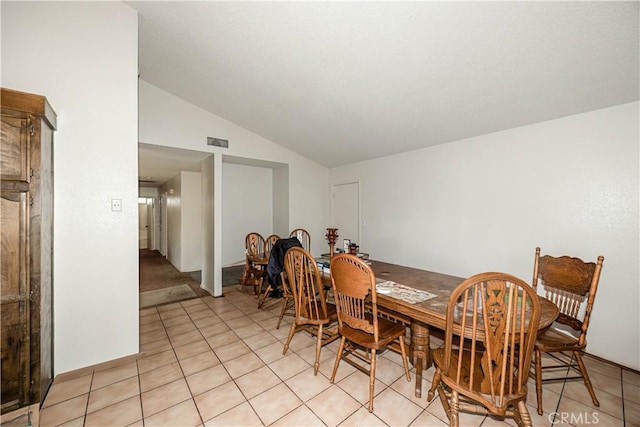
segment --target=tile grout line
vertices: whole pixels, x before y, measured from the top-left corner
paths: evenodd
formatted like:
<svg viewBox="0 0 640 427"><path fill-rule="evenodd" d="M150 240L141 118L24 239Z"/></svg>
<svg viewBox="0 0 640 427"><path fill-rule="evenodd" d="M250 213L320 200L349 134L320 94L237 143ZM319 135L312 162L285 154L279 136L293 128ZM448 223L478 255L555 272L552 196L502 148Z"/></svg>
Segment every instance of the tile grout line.
<svg viewBox="0 0 640 427"><path fill-rule="evenodd" d="M625 392L624 381L624 373L622 369L620 369L620 377L622 405L622 417L623 425L627 426L626 425L626 420L625 401L624 396Z"/></svg>
<svg viewBox="0 0 640 427"><path fill-rule="evenodd" d="M144 416L144 412L142 404L142 390L140 374L139 359L136 359L136 369L138 376L138 384L140 392L139 397L139 403L140 407L141 419L143 427L145 426ZM156 313L159 317L159 314L157 310L158 309L154 307L155 314ZM164 325L162 324L162 325L164 329Z"/></svg>
<svg viewBox="0 0 640 427"><path fill-rule="evenodd" d="M204 425L205 421L201 412L195 400L195 397L187 379L184 370L176 352L173 343L169 337L170 343L174 352L177 361L183 375L184 380L191 396L191 399L195 407L197 412L200 419L201 424ZM191 322L207 345L213 353L215 357L219 359L216 354L215 351L208 342L198 326L197 326L190 315L187 311L187 314ZM217 316L213 309L203 302L207 309ZM185 308L181 303L180 305ZM219 364L222 364L221 360ZM184 345L191 344L188 343ZM191 375L196 373L196 372Z"/></svg>
<svg viewBox="0 0 640 427"><path fill-rule="evenodd" d="M91 380L89 386L89 390L87 400L85 407L85 412L83 416L83 427L86 426L86 421L88 414L88 408L91 396L92 389L94 378L95 373L95 369L93 369L91 375Z"/></svg>
<svg viewBox="0 0 640 427"><path fill-rule="evenodd" d="M273 389L281 384L288 388L291 392L301 403L300 405L288 412L282 415L279 419L274 421L274 423L276 423L280 420L287 416L298 409L303 406L305 407L321 420L321 419L311 408L310 409L306 403L307 402L302 401L298 395L291 388L286 382L286 380L284 380L278 376L276 372L267 364L265 362L264 366L265 366L277 377L280 382L280 383L268 388L268 389L262 391L252 398L252 399ZM238 379L236 378L232 378L232 380L237 387L245 398L245 400L256 414L263 424L264 426L264 422L260 416L256 411L256 410L252 404L251 405L250 399L247 398L245 394L239 386L236 381ZM253 322L259 326L266 332L273 336L267 329L265 329L263 325L253 319L252 320ZM308 362L299 355L298 352L292 349L292 354L294 354L299 357L308 364ZM232 305L233 305L239 310L245 312L235 304L232 301ZM251 374L251 372L247 372L238 378L242 378L243 377L247 375ZM284 345L281 340L277 339L277 337L273 337L276 338L276 342L278 342L283 345ZM250 348L250 351L255 354L255 350ZM246 346L246 342L244 342L244 339L239 337L241 341L243 341ZM297 373L290 378L292 378L301 373ZM224 413L229 411L234 408L231 408L226 411L222 413ZM350 414L345 419L345 420L350 416L354 414ZM246 312L245 314L246 316L250 317ZM233 407L235 408L240 405L240 404ZM357 409L354 413L356 412L361 408ZM235 333L235 332L232 328L231 330ZM320 394L320 393L314 396L314 397ZM344 422L344 420L341 420L341 422ZM258 334L253 334L255 335L250 335L253 336ZM308 370L311 366L307 368ZM254 372L257 370L253 370L255 371L251 371Z"/></svg>
<svg viewBox="0 0 640 427"><path fill-rule="evenodd" d="M236 298L228 301L229 305L228 309L223 307L224 312L230 311L231 307L235 310L241 311L243 315L251 318L251 322L247 325L234 329L229 326L226 320L221 318L212 306L203 301L202 304L193 304L188 307L184 307L180 301L179 304L179 308L185 313L188 320L191 324L198 332L200 337L207 343L207 347L218 357L215 350L203 334L199 326L195 324L195 322L187 308L191 308L195 306L203 305L207 307L200 310L195 310L195 313L199 313L206 310L216 316L235 334L239 341L248 346L245 340L260 334L264 331L270 334L275 340L273 343L265 345L255 349L249 347L249 352L246 354L253 354L261 360L264 366L267 366L270 370L278 379L279 383L260 392L255 397L267 392L277 386L283 384L294 395L301 401L301 404L281 416L278 420L274 421L275 425L280 420L289 415L303 406L321 420L321 419L307 404L307 402L303 401L286 382L288 380L282 380L271 367L269 363L265 363L260 356L257 355L256 351L273 344L279 343L283 346L283 342L270 332L272 331L266 329L262 322L266 320L261 321L257 321L250 316L256 314L250 310L250 304L244 298ZM171 319L163 319L158 309L154 307L154 312L147 314L150 316L158 316L165 336L157 340L151 341L147 344L159 341L166 339L171 347L172 352L180 368L182 375L182 379L186 382L192 402L195 404L195 397L192 392L191 388L186 380L185 372L179 359L176 351L177 347L185 346L191 344L192 342L183 343L179 346L175 346L169 335L166 323L171 321ZM215 418L237 407L246 401L263 424L262 418L258 415L255 409L251 404L244 391L238 385L237 380L256 371L258 369L255 369L242 375L237 378L232 378L222 360L220 363L235 385L241 393L244 399L244 401L235 406L224 411L212 418ZM91 369L90 373L91 375L88 394L83 418L83 425L86 426L87 424L88 409L91 397L94 391L92 388L94 383L96 383L95 377L96 373L96 369ZM627 416L627 412L624 399L626 390L624 383L624 373L622 368L618 371L620 375L616 375L620 382L620 389L622 394L621 398L622 404L622 420L625 424ZM236 333L236 329L252 325L252 324L256 324L262 328L262 330L258 332L243 338ZM143 425L145 425L145 419L142 404L142 392L140 366L139 363L141 359L136 359L136 370L138 378L138 384L140 392L140 407L142 414ZM563 398L574 400L573 397L564 394L567 390L567 381L564 379L559 395L558 403L556 405L556 412L560 409L560 405ZM357 401L360 407L353 412L349 414L342 420L339 422L343 422L364 407L358 400L336 383L335 385L341 390L345 392L350 396ZM311 365L299 352L307 349L308 346L297 350L292 350L291 353L302 359L307 364ZM421 407L421 413L409 423L414 422L425 411L435 403L430 401L425 408ZM203 418L199 408L195 405L199 415L200 421L204 424ZM488 418L485 416L479 424L482 425L487 422ZM174 327L187 323L186 318L185 321L171 326ZM385 384L384 390L378 392L378 394L384 391L392 386ZM375 414L372 414L385 424L387 423L381 419ZM241 315L232 319L227 319L230 321L241 318ZM308 400L312 399L319 395L321 392L308 399ZM164 409L158 413L177 405L176 404ZM290 377L291 379L302 372L299 372ZM397 364L394 360L388 359L389 362ZM558 414L554 415L554 420L558 419ZM553 426L554 422L550 420L550 421ZM186 402L187 400L179 403L178 404ZM272 313L276 318L275 313ZM270 322L272 319L268 319ZM324 374L320 374L324 377ZM604 376L607 376L605 372ZM193 355L189 357L194 357Z"/></svg>
<svg viewBox="0 0 640 427"><path fill-rule="evenodd" d="M206 337L203 337L211 349L214 354L219 360L221 365L231 380L228 382L233 382L238 389L242 395L246 403L248 403L252 410L261 421L264 426L264 423L253 407L243 391L237 383L235 378L233 378L222 360L221 361L219 357L215 351L215 349L210 345L208 341L206 341ZM230 327L225 319L224 319L210 307L208 306L211 311L227 326L232 333L237 336L239 341L241 341L246 345L243 339L237 335L234 329ZM236 408L245 402L240 403L214 416L212 419L215 418ZM233 302L229 301L230 304L234 306L234 308L242 312L244 316L249 316L237 307ZM207 391L210 391L225 384L221 384L211 389ZM249 374L248 372L237 378L239 378ZM211 420L204 421L203 420L203 424ZM200 328L196 325L196 326L200 332ZM251 352L255 353L250 347ZM227 319L230 320L235 320L233 319ZM202 417L201 415L201 419L204 419ZM270 389L274 387L268 388ZM253 321L256 323L258 322ZM252 371L253 372L256 370Z"/></svg>
<svg viewBox="0 0 640 427"><path fill-rule="evenodd" d="M242 391L237 385L224 364L220 359L215 351L215 350L207 340L200 330L200 327L194 324L201 336L213 353L215 357L219 360L220 364L223 368L229 377L240 391L242 394ZM195 401L195 397L191 391L191 390L187 381L187 385L191 393L192 399L198 411L202 424L203 425L210 420L205 421ZM220 317L218 313L217 313L209 306L205 303L210 311L215 315L228 327L229 327L225 320ZM229 411L230 410L240 405L240 404L226 410L215 416L218 416ZM209 391L224 385L225 384L221 384L200 394L203 394ZM229 328L232 333L233 329ZM248 401L245 396L245 400ZM185 379L186 382L186 376ZM244 393L243 396L244 398Z"/></svg>
<svg viewBox="0 0 640 427"><path fill-rule="evenodd" d="M280 383L268 388L268 389L262 391L255 396L254 395L251 399L253 399L262 394L263 394L268 391L271 390L281 384L284 384L287 388L288 386L283 379L282 380L272 368L266 363L256 354L254 350L249 347L250 351L258 357L264 365L265 366L280 380ZM246 403L250 406L252 410L260 420L264 427L266 425L264 421L260 416L256 410L256 408L251 404L250 400L246 396L244 392L237 383L235 378L231 377L231 375L229 375L234 384L239 390L245 399ZM278 419L279 420L274 421L274 423L286 416L300 407L301 406L299 406L290 411ZM271 333L263 327L259 323L252 319L252 321L260 326L265 332L271 334L269 335L273 336ZM257 370L253 370L255 371L248 372L238 377L239 378L241 378L245 376L245 375L249 375L251 372L255 372ZM246 343L243 338L238 337L246 346ZM239 309L232 301L231 303L237 309ZM230 327L230 330L234 332L235 335L235 333L234 329ZM277 339L276 343L281 341L276 338L278 337L273 337ZM242 404L241 402L239 405L234 406L235 409L238 406ZM231 408L224 412L229 412L232 408ZM294 393L292 389L291 391L295 396L295 391ZM305 405L305 402L302 402L302 405ZM226 325L226 321L223 320L225 323ZM248 316L246 313L244 315ZM228 323L227 326L229 326ZM297 394L296 397L298 397ZM217 415L218 416L222 414ZM229 319L232 320L234 319Z"/></svg>
<svg viewBox="0 0 640 427"><path fill-rule="evenodd" d="M186 380L182 367L175 351L175 348L167 330L167 327L162 316L160 316L164 331L171 346L171 350L176 358L176 362L182 373L182 378L185 382L191 396L191 400L193 400L193 396ZM149 417L153 416L187 401L188 399L181 402L178 402L163 409L153 414L150 414ZM144 420L148 417L145 416L144 409L142 403L142 393L143 395L141 384L140 385L140 398L142 410L142 417L143 425L146 424ZM190 317L180 302L178 300L180 307L185 313L189 317L189 321L192 321ZM178 381L181 379L178 379L154 388L156 389L176 381ZM202 421L202 417L197 406L194 401L201 423ZM157 367L147 372L151 372L156 369L160 369ZM140 377L138 377L139 381L140 383ZM183 323L187 323L186 321Z"/></svg>

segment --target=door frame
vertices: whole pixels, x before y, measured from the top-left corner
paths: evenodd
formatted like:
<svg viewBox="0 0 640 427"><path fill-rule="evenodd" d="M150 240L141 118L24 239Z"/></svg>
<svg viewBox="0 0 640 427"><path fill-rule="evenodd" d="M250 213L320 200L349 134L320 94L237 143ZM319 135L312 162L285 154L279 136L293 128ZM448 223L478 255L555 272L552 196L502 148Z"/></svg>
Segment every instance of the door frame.
<svg viewBox="0 0 640 427"><path fill-rule="evenodd" d="M331 223L336 227L335 220L335 191L336 187L355 184L357 191L357 222L356 226L358 234L355 241L353 236L348 237L362 247L362 243L361 216L360 189L359 182L357 179L356 181L352 181L336 183L332 184L331 193L331 202L332 206L331 215ZM342 239L339 239L340 244L336 247L342 248ZM342 232L343 238L348 238ZM338 230L338 234L341 235L340 230Z"/></svg>

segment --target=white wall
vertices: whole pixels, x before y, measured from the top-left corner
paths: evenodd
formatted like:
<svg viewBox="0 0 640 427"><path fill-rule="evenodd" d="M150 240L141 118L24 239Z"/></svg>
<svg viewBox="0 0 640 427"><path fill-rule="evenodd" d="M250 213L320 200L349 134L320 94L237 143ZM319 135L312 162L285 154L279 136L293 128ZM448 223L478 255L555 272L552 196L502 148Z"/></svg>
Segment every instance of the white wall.
<svg viewBox="0 0 640 427"><path fill-rule="evenodd" d="M272 187L272 169L231 163L222 163L222 184L222 225L222 267L245 262L245 237L250 232L257 232L266 237L272 233L273 210Z"/></svg>
<svg viewBox="0 0 640 427"><path fill-rule="evenodd" d="M289 178L289 167L280 167L272 170L273 178L273 194L272 198L273 208L273 223L272 232L282 237L287 237L291 230L289 227L289 205L290 201L288 188Z"/></svg>
<svg viewBox="0 0 640 427"><path fill-rule="evenodd" d="M182 213L181 218L181 236L182 242L181 267L180 271L187 272L201 270L202 264L202 207L201 174L198 172L181 171L182 179L181 202Z"/></svg>
<svg viewBox="0 0 640 427"><path fill-rule="evenodd" d="M164 225L166 229L166 251L167 249L166 258L177 270L181 271L182 237L181 233L182 215L181 200L182 180L182 176L179 172L178 174L163 184L160 188L159 192L166 195L166 221Z"/></svg>
<svg viewBox="0 0 640 427"><path fill-rule="evenodd" d="M370 253L372 258L464 277L483 271L505 271L531 282L535 247L540 245L543 253L575 256L593 262L601 254L605 260L590 327L588 352L635 369L640 369L639 266L639 103L632 103L384 158L336 168L330 171L330 185L359 180L361 207L361 250Z"/></svg>
<svg viewBox="0 0 640 427"><path fill-rule="evenodd" d="M216 290L214 285L216 270L212 268L216 261L216 255L214 251L215 242L214 215L215 200L216 196L215 183L216 169L215 171L216 160L220 161L222 159L216 159L214 154L201 161L201 184L202 194L201 198L202 208L201 216L202 226L202 237L201 242L202 248L201 283L201 287L215 296L221 295L221 289Z"/></svg>
<svg viewBox="0 0 640 427"><path fill-rule="evenodd" d="M328 169L277 144L210 113L145 82L140 80L139 89L140 109L139 126L140 142L164 146L195 150L289 165L289 228L305 227L312 234L312 249L314 253L326 252L328 248L324 235L326 231L329 209L326 204L329 192L326 185L328 177ZM208 135L230 140L228 149L209 146L205 143ZM220 203L214 207L214 220L218 225L222 224L222 208ZM222 251L222 238L214 249L214 256L220 256ZM221 287L221 276L217 275L215 286Z"/></svg>
<svg viewBox="0 0 640 427"><path fill-rule="evenodd" d="M202 265L202 208L201 173L195 172L181 171L159 188L161 193L167 193L167 254L166 258L175 268L182 272L186 272L200 270Z"/></svg>
<svg viewBox="0 0 640 427"><path fill-rule="evenodd" d="M120 2L1 2L2 86L46 96L59 116L54 146L54 370L56 374L138 352L138 290L137 85L137 12ZM112 198L122 199L123 212L111 212L109 203Z"/></svg>

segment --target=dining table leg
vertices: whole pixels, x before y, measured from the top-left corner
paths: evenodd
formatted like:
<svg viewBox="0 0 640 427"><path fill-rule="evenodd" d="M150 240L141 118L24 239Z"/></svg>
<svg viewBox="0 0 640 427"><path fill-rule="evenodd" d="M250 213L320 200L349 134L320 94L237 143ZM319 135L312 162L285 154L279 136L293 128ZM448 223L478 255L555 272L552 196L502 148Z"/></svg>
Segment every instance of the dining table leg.
<svg viewBox="0 0 640 427"><path fill-rule="evenodd" d="M432 363L430 349L430 340L429 329L427 325L421 322L412 319L411 326L411 343L409 353L409 357L416 370L415 397L421 398L422 372L430 367Z"/></svg>

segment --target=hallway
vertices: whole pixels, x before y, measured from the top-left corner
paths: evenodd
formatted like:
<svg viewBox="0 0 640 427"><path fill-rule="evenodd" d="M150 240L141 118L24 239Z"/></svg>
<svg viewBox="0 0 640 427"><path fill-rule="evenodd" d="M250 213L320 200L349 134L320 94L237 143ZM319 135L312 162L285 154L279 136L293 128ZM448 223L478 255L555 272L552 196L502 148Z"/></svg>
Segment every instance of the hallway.
<svg viewBox="0 0 640 427"><path fill-rule="evenodd" d="M157 291L162 289L173 288L188 285L195 295L194 297L204 297L210 294L201 288L199 282L194 279L193 275L187 272L180 272L163 256L157 250L139 249L139 291L141 295L147 292Z"/></svg>
<svg viewBox="0 0 640 427"><path fill-rule="evenodd" d="M139 254L139 289L140 293L150 291L186 284L188 284L198 297L209 296L207 292L200 288L201 278L201 271L181 273L163 256L156 250L140 249ZM235 265L222 268L222 286L224 287L238 284L245 265Z"/></svg>

